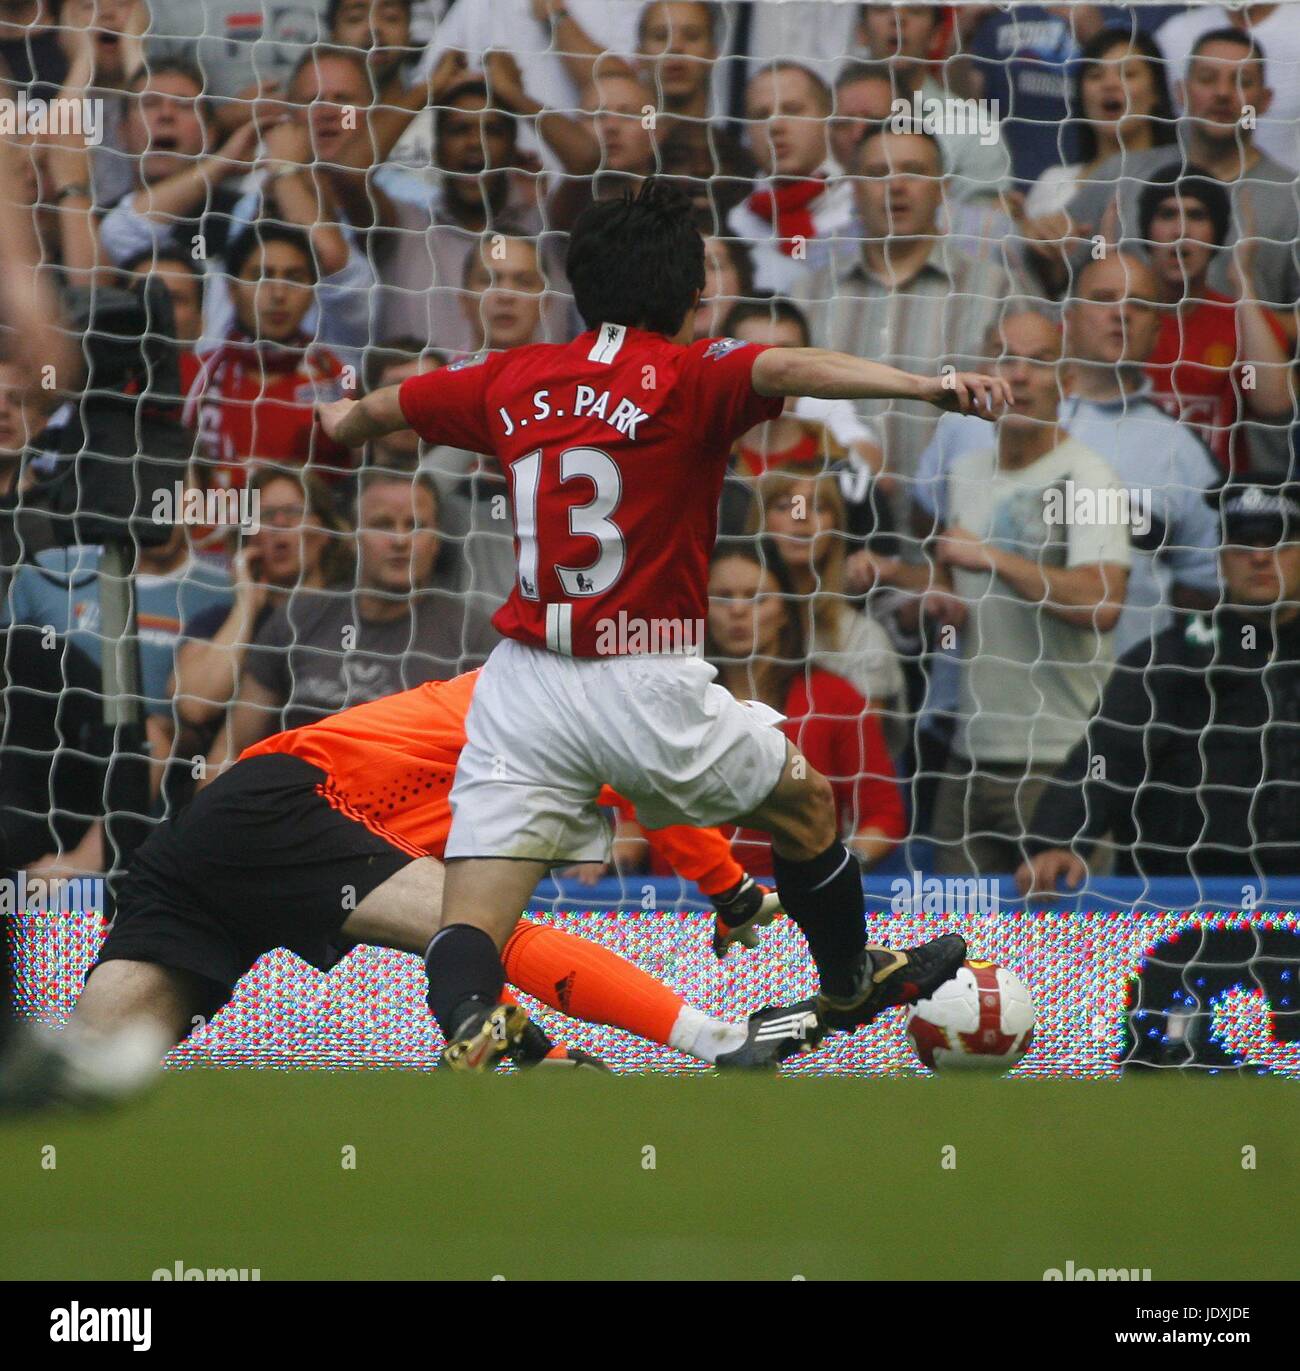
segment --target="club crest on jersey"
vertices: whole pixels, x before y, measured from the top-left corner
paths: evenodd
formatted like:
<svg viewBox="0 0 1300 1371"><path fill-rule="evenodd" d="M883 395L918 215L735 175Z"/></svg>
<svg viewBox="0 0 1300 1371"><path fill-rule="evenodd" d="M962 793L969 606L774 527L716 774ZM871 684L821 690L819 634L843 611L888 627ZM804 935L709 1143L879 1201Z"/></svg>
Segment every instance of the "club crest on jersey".
<svg viewBox="0 0 1300 1371"><path fill-rule="evenodd" d="M731 352L746 345L744 340L729 337L714 340L705 351L704 355L705 359L716 360L726 356Z"/></svg>
<svg viewBox="0 0 1300 1371"><path fill-rule="evenodd" d="M627 331L626 326L619 324L602 324L596 331L596 339L588 355L589 361L605 364L612 363L625 342Z"/></svg>

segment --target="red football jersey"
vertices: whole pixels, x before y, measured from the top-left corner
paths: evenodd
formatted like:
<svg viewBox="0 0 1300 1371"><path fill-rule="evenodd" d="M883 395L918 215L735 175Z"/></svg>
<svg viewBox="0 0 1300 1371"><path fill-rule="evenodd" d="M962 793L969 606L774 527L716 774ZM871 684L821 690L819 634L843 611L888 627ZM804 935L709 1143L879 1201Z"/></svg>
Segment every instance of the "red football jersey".
<svg viewBox="0 0 1300 1371"><path fill-rule="evenodd" d="M197 430L201 474L210 486L239 489L246 483L248 462L259 460L306 466L332 480L340 480L355 463L349 450L329 440L316 422L315 403L336 399L346 392L342 386L343 364L330 350L301 341L301 347L257 346L236 332L223 346L202 357L182 353L181 374L185 395L185 422Z"/></svg>
<svg viewBox="0 0 1300 1371"><path fill-rule="evenodd" d="M683 348L660 334L609 324L562 345L531 345L457 363L404 381L398 395L411 427L426 441L495 455L509 478L518 568L515 587L492 621L502 635L578 658L688 649L700 634L707 607L707 564L716 536L718 500L731 446L743 432L781 412L784 401L754 392L750 373L761 346L732 339L703 340Z"/></svg>
<svg viewBox="0 0 1300 1371"><path fill-rule="evenodd" d="M1235 302L1228 296L1206 289L1202 298L1187 300L1164 317L1154 350L1144 366L1153 383L1153 399L1173 417L1194 427L1226 473L1235 467L1239 473L1249 468L1249 451L1239 424L1245 417L1241 391L1240 342ZM1269 310L1264 315L1277 340L1289 351L1282 327Z"/></svg>

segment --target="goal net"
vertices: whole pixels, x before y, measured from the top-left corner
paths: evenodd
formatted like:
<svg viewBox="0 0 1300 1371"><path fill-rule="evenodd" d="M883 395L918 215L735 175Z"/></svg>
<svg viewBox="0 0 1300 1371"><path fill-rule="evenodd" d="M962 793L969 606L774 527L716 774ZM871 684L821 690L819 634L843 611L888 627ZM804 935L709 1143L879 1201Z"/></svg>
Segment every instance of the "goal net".
<svg viewBox="0 0 1300 1371"><path fill-rule="evenodd" d="M571 340L584 330L564 266L571 231L586 207L661 177L689 196L703 244L702 288L683 319L684 338L846 351L961 391L963 372L1002 376L1014 402L995 424L918 400L803 398L734 440L723 480L701 650L737 697L763 701L834 791L842 836L862 866L871 941L903 946L952 928L1030 986L1038 1024L1018 1075L1110 1076L1130 1065L1300 1073L1300 929L1300 518L1293 371L1300 285L1300 7L939 5L658 0L63 0L0 5L0 561L5 662L0 770L0 905L19 1012L58 1023L70 1012L139 844L269 734L480 665L498 638L491 617L520 578L508 478L494 456L400 432L351 450L326 436L317 407L502 350ZM529 916L611 947L709 1013L731 1020L817 991L802 935L783 917L753 950L711 951L717 871L687 870L627 815L611 812L612 862L557 873L538 890ZM362 946L325 974L281 949L261 958L224 1009L171 1055L173 1065L431 1066L439 1049L418 957ZM880 1074L922 1071L899 1017L829 1043L793 1070ZM671 1049L538 1008L552 1036L626 1070L694 1067ZM772 852L761 834L723 830L735 868L771 882ZM575 532L575 566L599 543Z"/></svg>

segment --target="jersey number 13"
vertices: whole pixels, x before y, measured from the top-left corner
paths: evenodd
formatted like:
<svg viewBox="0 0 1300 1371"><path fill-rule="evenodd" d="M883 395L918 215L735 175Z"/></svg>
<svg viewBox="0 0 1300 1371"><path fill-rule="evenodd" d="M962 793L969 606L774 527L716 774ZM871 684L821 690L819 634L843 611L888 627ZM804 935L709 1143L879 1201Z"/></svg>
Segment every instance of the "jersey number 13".
<svg viewBox="0 0 1300 1371"><path fill-rule="evenodd" d="M587 503L568 507L568 530L570 535L592 537L600 548L596 559L584 568L544 563L545 551L539 541L539 495L544 457L540 447L510 465L516 534L518 541L518 583L524 599L540 600L538 580L540 566L548 565L554 572L566 597L589 597L604 594L620 579L626 562L626 546L622 530L611 520L622 498L622 477L618 466L606 452L590 447L573 447L558 454L560 484L584 478L592 484L594 495Z"/></svg>

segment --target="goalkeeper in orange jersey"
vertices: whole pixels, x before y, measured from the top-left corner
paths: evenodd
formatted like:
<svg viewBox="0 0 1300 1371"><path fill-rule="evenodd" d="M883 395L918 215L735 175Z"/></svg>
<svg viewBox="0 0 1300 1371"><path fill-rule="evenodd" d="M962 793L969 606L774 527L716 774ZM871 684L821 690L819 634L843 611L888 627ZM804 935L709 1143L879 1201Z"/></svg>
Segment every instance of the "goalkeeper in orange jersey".
<svg viewBox="0 0 1300 1371"><path fill-rule="evenodd" d="M440 927L443 867L440 859L450 827L449 797L477 672L445 682L431 682L264 740L250 748L178 815L160 825L135 854L121 883L115 919L69 1023L74 1040L103 1040L128 1028L152 1025L160 1051L186 1036L196 1015L210 1017L228 999L239 979L262 953L283 945L324 971L354 945L368 943L423 955ZM815 1046L823 1033L811 1003L758 1011L744 1026L719 1021L686 1004L676 993L607 949L542 924L523 923L504 949L507 978L516 988L575 1018L616 1026L722 1067L765 1067ZM775 897L745 876L718 830L676 829L648 835L680 873L700 882L720 913L713 940L720 955L731 941L746 941L777 912ZM515 1059L526 1065L548 1060L581 1064L592 1060L555 1046L530 1022Z"/></svg>

